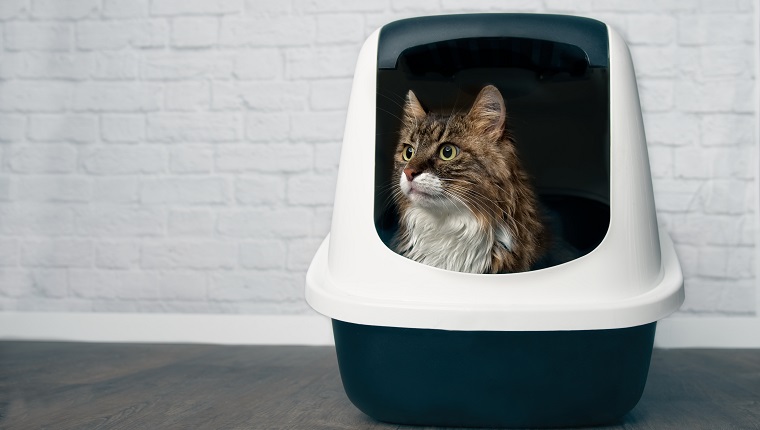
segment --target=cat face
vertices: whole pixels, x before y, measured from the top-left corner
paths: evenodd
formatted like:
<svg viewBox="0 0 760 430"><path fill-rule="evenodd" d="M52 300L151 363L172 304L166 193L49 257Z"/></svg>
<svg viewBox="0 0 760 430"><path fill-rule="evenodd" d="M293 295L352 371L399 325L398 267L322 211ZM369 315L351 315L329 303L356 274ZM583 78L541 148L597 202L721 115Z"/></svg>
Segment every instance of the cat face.
<svg viewBox="0 0 760 430"><path fill-rule="evenodd" d="M483 212L500 196L499 187L507 187L510 159L513 155L513 146L505 134L506 111L503 98L495 87L488 86L482 89L468 113L446 116L426 112L413 92L409 91L404 109L404 120L396 153L394 166L398 182L397 195L403 205L411 205L442 210L457 208L463 206Z"/></svg>

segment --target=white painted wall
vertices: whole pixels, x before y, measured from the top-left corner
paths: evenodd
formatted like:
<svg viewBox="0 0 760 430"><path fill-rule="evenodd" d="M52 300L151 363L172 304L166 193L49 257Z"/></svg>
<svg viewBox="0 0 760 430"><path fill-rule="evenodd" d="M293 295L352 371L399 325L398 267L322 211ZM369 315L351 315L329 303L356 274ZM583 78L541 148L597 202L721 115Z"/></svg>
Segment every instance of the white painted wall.
<svg viewBox="0 0 760 430"><path fill-rule="evenodd" d="M638 74L660 221L674 237L685 273L687 298L678 318L753 318L758 308L757 257L757 60L756 1L629 0L413 0L3 0L0 4L0 312L7 312L310 315L302 296L304 272L315 249L328 230L341 137L353 69L360 45L372 30L392 20L424 14L494 11L571 13L598 18L617 28L630 44Z"/></svg>

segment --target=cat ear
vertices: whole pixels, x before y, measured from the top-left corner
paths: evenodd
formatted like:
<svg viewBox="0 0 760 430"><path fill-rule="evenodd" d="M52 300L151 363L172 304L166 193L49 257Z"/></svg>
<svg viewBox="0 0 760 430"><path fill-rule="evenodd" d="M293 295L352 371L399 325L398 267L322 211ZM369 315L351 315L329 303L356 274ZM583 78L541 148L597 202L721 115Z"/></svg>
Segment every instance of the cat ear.
<svg viewBox="0 0 760 430"><path fill-rule="evenodd" d="M481 90L467 116L468 121L474 126L475 130L493 140L497 140L501 137L506 120L506 109L504 100L498 89L492 85L488 85Z"/></svg>
<svg viewBox="0 0 760 430"><path fill-rule="evenodd" d="M414 91L409 90L406 97L406 101L404 107L404 116L407 121L413 124L415 124L422 120L426 115L426 113L424 109L413 92Z"/></svg>

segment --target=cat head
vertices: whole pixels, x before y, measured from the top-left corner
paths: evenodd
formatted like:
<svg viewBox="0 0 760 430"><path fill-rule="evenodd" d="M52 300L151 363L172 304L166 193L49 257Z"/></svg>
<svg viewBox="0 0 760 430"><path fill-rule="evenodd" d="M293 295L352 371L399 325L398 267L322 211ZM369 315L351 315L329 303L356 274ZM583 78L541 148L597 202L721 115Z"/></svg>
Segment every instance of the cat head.
<svg viewBox="0 0 760 430"><path fill-rule="evenodd" d="M412 205L442 210L466 206L482 213L492 206L491 202L503 199L505 190L510 186L510 176L517 162L514 146L506 128L507 117L504 99L496 87L489 85L481 90L467 113L456 113L446 116L426 111L413 92L408 92L404 108L402 126L394 163L397 199L402 207Z"/></svg>

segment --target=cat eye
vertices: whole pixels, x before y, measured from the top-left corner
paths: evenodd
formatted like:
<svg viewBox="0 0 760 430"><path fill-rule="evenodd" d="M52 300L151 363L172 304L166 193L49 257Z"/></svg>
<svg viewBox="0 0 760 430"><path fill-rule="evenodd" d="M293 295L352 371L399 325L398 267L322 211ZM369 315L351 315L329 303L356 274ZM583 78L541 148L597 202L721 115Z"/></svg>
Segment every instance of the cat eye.
<svg viewBox="0 0 760 430"><path fill-rule="evenodd" d="M404 149L402 152L402 157L405 161L409 161L413 156L415 152L415 149L410 145L405 145Z"/></svg>
<svg viewBox="0 0 760 430"><path fill-rule="evenodd" d="M456 145L450 144L443 144L439 152L439 155L442 160L447 161L451 160L459 154L459 149Z"/></svg>

